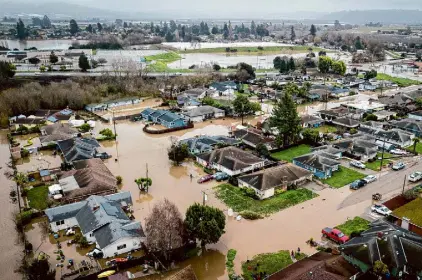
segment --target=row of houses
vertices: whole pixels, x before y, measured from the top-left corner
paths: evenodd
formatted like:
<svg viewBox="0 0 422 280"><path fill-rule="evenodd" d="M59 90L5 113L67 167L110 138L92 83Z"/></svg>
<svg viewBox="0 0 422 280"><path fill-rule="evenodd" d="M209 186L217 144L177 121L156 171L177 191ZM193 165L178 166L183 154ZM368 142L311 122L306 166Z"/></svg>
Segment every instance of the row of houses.
<svg viewBox="0 0 422 280"><path fill-rule="evenodd" d="M23 126L27 128L32 128L36 126L46 125L58 123L67 123L70 121L75 119L75 114L73 110L68 108L61 110L38 110L27 116L23 115L23 114L9 118L9 127L13 130L17 130Z"/></svg>

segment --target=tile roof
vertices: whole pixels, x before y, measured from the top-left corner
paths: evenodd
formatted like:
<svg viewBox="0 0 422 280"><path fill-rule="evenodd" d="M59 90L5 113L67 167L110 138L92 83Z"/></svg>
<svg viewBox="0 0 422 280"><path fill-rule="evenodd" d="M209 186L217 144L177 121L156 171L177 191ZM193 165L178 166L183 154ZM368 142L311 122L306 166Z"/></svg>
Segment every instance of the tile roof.
<svg viewBox="0 0 422 280"><path fill-rule="evenodd" d="M235 147L227 147L219 149L207 153L196 155L200 158L210 163L213 163L221 165L230 170L236 171L250 166L258 163L266 161L252 154Z"/></svg>
<svg viewBox="0 0 422 280"><path fill-rule="evenodd" d="M283 183L290 184L293 182L310 176L312 173L304 169L289 163L283 165L267 169L250 174L239 177L238 179L248 184L257 189L262 191L282 186Z"/></svg>

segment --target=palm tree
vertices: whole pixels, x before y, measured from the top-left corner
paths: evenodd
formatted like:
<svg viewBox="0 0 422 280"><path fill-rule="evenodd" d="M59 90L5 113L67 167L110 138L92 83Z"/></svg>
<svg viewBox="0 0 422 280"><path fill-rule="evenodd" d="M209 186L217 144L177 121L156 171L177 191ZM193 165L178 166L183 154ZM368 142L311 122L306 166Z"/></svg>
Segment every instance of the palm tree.
<svg viewBox="0 0 422 280"><path fill-rule="evenodd" d="M421 142L420 141L420 139L418 138L414 138L413 141L413 153L416 154L416 149L417 143Z"/></svg>
<svg viewBox="0 0 422 280"><path fill-rule="evenodd" d="M24 188L26 183L28 182L28 178L27 177L24 173L18 172L14 174L13 180L16 182L17 186L18 203L19 207L19 211L21 211L20 190L20 188Z"/></svg>

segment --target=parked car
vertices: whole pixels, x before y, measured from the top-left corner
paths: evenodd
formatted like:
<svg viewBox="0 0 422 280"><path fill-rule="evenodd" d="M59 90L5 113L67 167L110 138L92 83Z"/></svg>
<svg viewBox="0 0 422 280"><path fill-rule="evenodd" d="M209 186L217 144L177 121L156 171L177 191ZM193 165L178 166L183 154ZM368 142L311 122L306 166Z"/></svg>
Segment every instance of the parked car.
<svg viewBox="0 0 422 280"><path fill-rule="evenodd" d="M198 183L204 183L212 180L213 178L214 180L214 176L212 175L206 175L204 176L199 179L198 178Z"/></svg>
<svg viewBox="0 0 422 280"><path fill-rule="evenodd" d="M390 151L391 154L400 155L406 155L407 153L407 151L402 150L398 149L394 149Z"/></svg>
<svg viewBox="0 0 422 280"><path fill-rule="evenodd" d="M103 254L104 253L100 250L101 249L95 248L94 249L87 253L86 256L91 257L98 258L102 258Z"/></svg>
<svg viewBox="0 0 422 280"><path fill-rule="evenodd" d="M392 169L396 171L400 170L405 168L406 165L402 162L398 162L394 164L393 163Z"/></svg>
<svg viewBox="0 0 422 280"><path fill-rule="evenodd" d="M226 180L230 177L229 176L227 173L223 172L218 172L214 174L214 179L218 182L225 180Z"/></svg>
<svg viewBox="0 0 422 280"><path fill-rule="evenodd" d="M390 215L393 212L385 206L380 204L376 204L371 207L371 209L372 211L381 215L386 216Z"/></svg>
<svg viewBox="0 0 422 280"><path fill-rule="evenodd" d="M356 160L350 162L350 166L353 166L357 168L365 169L366 167L362 162L358 161L354 161Z"/></svg>
<svg viewBox="0 0 422 280"><path fill-rule="evenodd" d="M369 175L364 178L362 179L368 184L377 180L377 177L374 175Z"/></svg>
<svg viewBox="0 0 422 280"><path fill-rule="evenodd" d="M349 239L349 237L341 232L340 230L326 227L326 228L323 229L322 232L323 237L325 237L334 241L341 244L346 243Z"/></svg>
<svg viewBox="0 0 422 280"><path fill-rule="evenodd" d="M422 179L422 172L417 171L415 172L410 175L408 180L412 182L416 182Z"/></svg>
<svg viewBox="0 0 422 280"><path fill-rule="evenodd" d="M350 189L356 190L363 187L367 184L367 182L363 180L357 180L353 182L350 185Z"/></svg>

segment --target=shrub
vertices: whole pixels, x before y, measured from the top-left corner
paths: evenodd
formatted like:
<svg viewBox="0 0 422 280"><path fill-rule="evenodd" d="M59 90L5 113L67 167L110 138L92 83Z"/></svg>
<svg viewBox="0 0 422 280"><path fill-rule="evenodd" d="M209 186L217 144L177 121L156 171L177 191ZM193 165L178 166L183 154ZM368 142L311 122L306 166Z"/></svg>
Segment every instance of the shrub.
<svg viewBox="0 0 422 280"><path fill-rule="evenodd" d="M257 199L257 196L255 191L251 188L243 187L245 188L242 188L243 193L247 196L252 198Z"/></svg>
<svg viewBox="0 0 422 280"><path fill-rule="evenodd" d="M226 265L228 272L229 279L235 279L234 264L234 260L236 256L237 252L236 250L232 249L230 249L227 254L227 258Z"/></svg>
<svg viewBox="0 0 422 280"><path fill-rule="evenodd" d="M33 250L33 246L32 243L31 243L27 241L26 240L24 247L25 247L25 251L30 252Z"/></svg>
<svg viewBox="0 0 422 280"><path fill-rule="evenodd" d="M85 123L83 124L79 127L79 130L82 132L88 132L91 128L91 126L87 123Z"/></svg>
<svg viewBox="0 0 422 280"><path fill-rule="evenodd" d="M118 176L116 176L117 183L118 185L122 184L123 179L122 178L119 174Z"/></svg>
<svg viewBox="0 0 422 280"><path fill-rule="evenodd" d="M195 69L196 66L194 64L188 67L190 69Z"/></svg>
<svg viewBox="0 0 422 280"><path fill-rule="evenodd" d="M77 233L76 235L75 233L74 240L75 242L80 245L81 248L85 248L89 246L89 244L85 236L84 237L81 233Z"/></svg>
<svg viewBox="0 0 422 280"><path fill-rule="evenodd" d="M418 191L414 189L409 189L411 190L407 190L403 195L404 196L406 200L413 200L417 198L418 196L419 198L419 193Z"/></svg>
<svg viewBox="0 0 422 280"><path fill-rule="evenodd" d="M31 210L27 210L29 211L24 211L20 213L17 214L15 218L16 220L16 225L19 226L23 226L27 224L31 221L33 215L33 211Z"/></svg>
<svg viewBox="0 0 422 280"><path fill-rule="evenodd" d="M216 71L220 71L221 67L220 65L216 64L213 65L213 70Z"/></svg>
<svg viewBox="0 0 422 280"><path fill-rule="evenodd" d="M22 149L21 152L21 157L24 158L25 158L29 157L29 153L30 154L28 150L26 149Z"/></svg>
<svg viewBox="0 0 422 280"><path fill-rule="evenodd" d="M263 218L261 214L252 211L246 210L243 211L239 213L243 218L250 220L255 220Z"/></svg>
<svg viewBox="0 0 422 280"><path fill-rule="evenodd" d="M350 134L354 134L358 133L357 129L353 128L352 129L351 128L349 132Z"/></svg>

